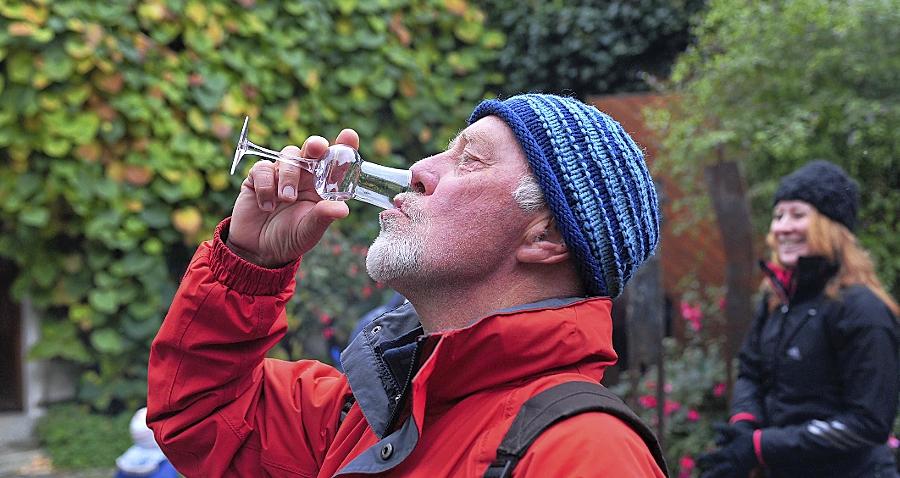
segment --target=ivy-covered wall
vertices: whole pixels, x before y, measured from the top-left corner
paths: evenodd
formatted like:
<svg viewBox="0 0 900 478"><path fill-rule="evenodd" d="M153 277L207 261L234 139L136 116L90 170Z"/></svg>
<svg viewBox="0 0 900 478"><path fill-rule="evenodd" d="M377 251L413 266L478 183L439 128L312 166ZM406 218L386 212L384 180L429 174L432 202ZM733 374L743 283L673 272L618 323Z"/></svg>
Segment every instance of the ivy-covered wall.
<svg viewBox="0 0 900 478"><path fill-rule="evenodd" d="M464 0L335 0L331 1L159 0L100 2L89 0L16 0L0 3L0 255L14 260L20 272L13 289L18 298L29 297L42 314L42 339L32 351L33 358L60 358L82 366L79 399L102 411L133 407L144 399L148 349L192 252L229 211L242 177L227 175L235 140L244 115L251 116L250 140L274 148L303 141L309 133L333 137L343 127L353 127L362 135L362 156L383 164L402 166L445 144L462 124L471 107L502 80L488 68L505 38L485 25L485 14ZM379 296L363 271L337 289L351 291L347 301L310 295L294 305L298 317L311 315L327 328L329 316L347 311L336 305L346 301L360 309ZM334 249L374 230L374 211L359 204L328 247ZM309 273L323 275L336 264L322 260Z"/></svg>

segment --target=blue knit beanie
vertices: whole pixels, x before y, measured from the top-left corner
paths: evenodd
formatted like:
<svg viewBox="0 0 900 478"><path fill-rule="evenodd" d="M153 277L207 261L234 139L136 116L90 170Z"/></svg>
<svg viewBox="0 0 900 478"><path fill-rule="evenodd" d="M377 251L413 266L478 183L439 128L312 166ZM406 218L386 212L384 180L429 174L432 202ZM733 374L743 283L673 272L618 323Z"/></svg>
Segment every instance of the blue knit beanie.
<svg viewBox="0 0 900 478"><path fill-rule="evenodd" d="M468 121L469 125L486 116L493 115L503 119L513 132L523 150L561 233L579 268L579 272L590 295L617 297L636 270L654 251L659 239L659 210L655 187L645 164L642 151L615 120L593 107L572 98L543 94L523 94L504 100L487 100L478 104Z"/></svg>

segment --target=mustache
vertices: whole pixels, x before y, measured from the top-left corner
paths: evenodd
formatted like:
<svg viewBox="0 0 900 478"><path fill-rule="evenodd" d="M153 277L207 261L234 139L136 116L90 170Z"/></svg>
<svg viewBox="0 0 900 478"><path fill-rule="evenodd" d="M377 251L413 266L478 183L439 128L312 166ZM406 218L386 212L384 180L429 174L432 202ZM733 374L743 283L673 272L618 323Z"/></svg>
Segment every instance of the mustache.
<svg viewBox="0 0 900 478"><path fill-rule="evenodd" d="M420 221L424 219L424 214L420 206L420 202L424 196L424 194L417 192L404 192L396 196L395 199L400 201L400 210L409 217L413 221Z"/></svg>
<svg viewBox="0 0 900 478"><path fill-rule="evenodd" d="M408 217L410 223L426 223L426 216L420 206L420 202L424 194L416 192L407 192L396 195L395 200L400 202L399 210ZM380 228L382 232L392 232L400 229L400 224L395 217L389 217L386 219L379 215Z"/></svg>

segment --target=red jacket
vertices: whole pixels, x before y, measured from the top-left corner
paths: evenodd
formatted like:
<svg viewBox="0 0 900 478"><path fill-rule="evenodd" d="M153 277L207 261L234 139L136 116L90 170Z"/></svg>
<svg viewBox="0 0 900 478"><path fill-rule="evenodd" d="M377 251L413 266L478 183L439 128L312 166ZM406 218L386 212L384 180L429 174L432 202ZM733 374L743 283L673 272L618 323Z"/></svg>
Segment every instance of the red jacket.
<svg viewBox="0 0 900 478"><path fill-rule="evenodd" d="M495 456L496 449L523 401L554 385L570 380L601 380L604 369L617 359L611 345L610 300L599 298L555 302L556 306L528 306L491 315L466 328L422 337L416 330L399 330L383 318L368 325L343 356L348 375L316 361L287 362L263 357L282 337L286 329L285 306L293 291L297 263L278 270L264 270L240 259L225 246L218 235L228 227L225 221L212 241L202 244L191 263L150 353L148 422L167 457L185 476L286 477L377 476L422 477L480 477ZM642 439L620 420L602 413L586 413L556 424L538 438L515 469L515 477L663 477ZM356 400L341 423L340 416L352 389Z"/></svg>

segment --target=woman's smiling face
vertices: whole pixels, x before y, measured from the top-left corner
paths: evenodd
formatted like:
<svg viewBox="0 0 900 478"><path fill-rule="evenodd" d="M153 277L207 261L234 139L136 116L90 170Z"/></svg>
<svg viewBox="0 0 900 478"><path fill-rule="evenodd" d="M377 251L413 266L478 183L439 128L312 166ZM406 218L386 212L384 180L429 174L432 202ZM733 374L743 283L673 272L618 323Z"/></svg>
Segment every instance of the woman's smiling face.
<svg viewBox="0 0 900 478"><path fill-rule="evenodd" d="M775 251L781 264L786 267L795 267L799 257L810 255L808 237L809 227L814 208L807 202L796 200L784 200L777 203L774 208L770 229L775 241Z"/></svg>

